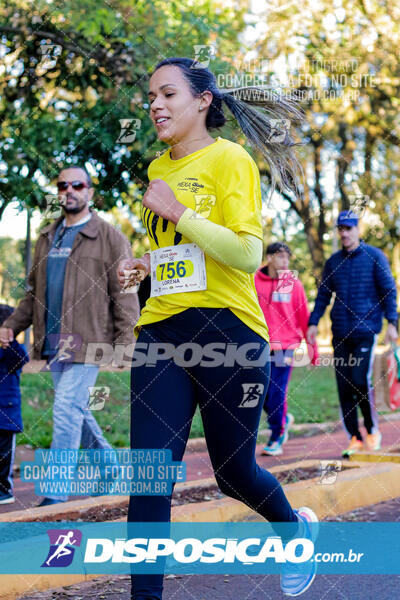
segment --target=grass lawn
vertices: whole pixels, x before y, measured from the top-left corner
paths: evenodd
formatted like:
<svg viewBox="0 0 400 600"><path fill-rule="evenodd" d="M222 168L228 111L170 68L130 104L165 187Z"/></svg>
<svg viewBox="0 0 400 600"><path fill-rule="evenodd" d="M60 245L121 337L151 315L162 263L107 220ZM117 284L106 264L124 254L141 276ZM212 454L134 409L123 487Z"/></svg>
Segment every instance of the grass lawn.
<svg viewBox="0 0 400 600"><path fill-rule="evenodd" d="M288 410L294 415L296 423L320 422L335 421L339 420L339 402L337 394L336 382L334 370L330 365L325 367L301 367L293 368L288 391Z"/></svg>
<svg viewBox="0 0 400 600"><path fill-rule="evenodd" d="M305 367L293 368L288 394L288 406L295 418L296 423L330 421L339 419L338 401L333 367L320 367L309 370ZM25 431L17 437L17 444L29 444L35 447L45 448L50 446L52 427L52 408L53 392L51 374L23 374L21 379L22 409ZM129 446L129 425L130 417L129 396L130 372L103 372L99 374L96 385L110 387L110 399L106 402L104 409L93 413L105 433L108 440L115 447ZM190 437L199 437L204 435L200 416L198 410L194 417ZM266 427L265 412L261 421L261 428Z"/></svg>

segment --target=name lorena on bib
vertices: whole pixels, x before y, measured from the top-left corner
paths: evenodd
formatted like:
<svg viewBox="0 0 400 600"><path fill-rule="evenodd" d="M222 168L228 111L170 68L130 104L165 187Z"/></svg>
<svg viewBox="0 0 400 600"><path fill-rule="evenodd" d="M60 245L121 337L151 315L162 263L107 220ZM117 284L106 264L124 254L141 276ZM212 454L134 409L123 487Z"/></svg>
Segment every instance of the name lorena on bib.
<svg viewBox="0 0 400 600"><path fill-rule="evenodd" d="M165 247L151 251L150 257L151 263L151 295L152 297L170 294L205 290L207 287L207 282L204 253L195 243L189 243L180 245Z"/></svg>

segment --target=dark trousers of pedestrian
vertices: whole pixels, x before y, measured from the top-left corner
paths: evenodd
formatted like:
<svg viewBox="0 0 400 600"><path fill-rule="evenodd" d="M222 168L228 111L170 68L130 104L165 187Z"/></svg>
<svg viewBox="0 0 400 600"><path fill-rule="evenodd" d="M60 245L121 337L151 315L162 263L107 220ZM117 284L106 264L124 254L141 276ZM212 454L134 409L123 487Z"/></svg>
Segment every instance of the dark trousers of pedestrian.
<svg viewBox="0 0 400 600"><path fill-rule="evenodd" d="M271 351L271 371L270 380L263 407L267 415L268 423L271 433L270 442L276 442L284 431L285 402L292 365L286 362L284 358L292 360L293 354L293 350L279 350L277 351Z"/></svg>
<svg viewBox="0 0 400 600"><path fill-rule="evenodd" d="M15 445L16 433L12 431L0 429L0 494L12 494L13 484L13 465L15 450Z"/></svg>
<svg viewBox="0 0 400 600"><path fill-rule="evenodd" d="M136 344L147 343L169 344L176 348L181 344L194 343L203 348L211 343L228 344L254 344L260 350L248 351L248 357L255 361L264 353L267 362L262 366L241 366L237 364L215 368L199 362L189 367L179 366L173 358L132 368L131 393L131 443L133 449L171 449L173 462L182 460L196 407L200 407L206 442L217 482L222 492L245 503L272 523L276 522L277 533L283 537L285 525L299 522L276 478L256 463L255 452L259 422L269 381L269 354L267 342L243 323L228 309L201 309L187 310L155 324L142 327ZM171 511L171 495L143 496L130 497L128 520L131 524L141 522L169 523ZM132 599L137 600L158 600L162 599L163 575L153 574L132 574Z"/></svg>
<svg viewBox="0 0 400 600"><path fill-rule="evenodd" d="M332 342L334 350L335 370L342 417L344 426L350 438L354 436L362 442L362 437L358 424L358 407L363 417L364 425L368 434L378 432L378 416L375 408L374 393L372 382L373 352L377 335L371 334L363 336L351 337L343 339L333 338Z"/></svg>

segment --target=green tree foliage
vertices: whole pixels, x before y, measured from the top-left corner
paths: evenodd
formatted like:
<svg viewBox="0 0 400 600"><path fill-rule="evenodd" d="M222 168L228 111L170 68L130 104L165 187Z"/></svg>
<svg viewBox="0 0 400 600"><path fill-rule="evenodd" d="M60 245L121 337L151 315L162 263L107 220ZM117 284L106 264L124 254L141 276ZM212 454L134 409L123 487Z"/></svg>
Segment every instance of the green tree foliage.
<svg viewBox="0 0 400 600"><path fill-rule="evenodd" d="M257 16L265 25L257 44L257 60L253 61L253 71L263 76L268 84L287 93L297 92L305 110L307 124L299 134L305 144L300 150L305 176L304 194L297 198L286 196L287 206L303 226L316 278L320 277L337 211L350 208L358 210L362 218L364 239L384 250L393 263L396 274L400 276L400 228L398 179L400 158L400 124L399 120L400 74L398 51L400 36L400 7L390 0L323 0L317 3L307 0L301 3L289 0L273 0L265 4L265 13Z"/></svg>
<svg viewBox="0 0 400 600"><path fill-rule="evenodd" d="M25 273L23 261L24 245L24 240L14 240L11 238L0 238L0 301L14 306L24 295L25 291Z"/></svg>
<svg viewBox="0 0 400 600"><path fill-rule="evenodd" d="M195 3L190 0L111 0L100 5L96 0L49 1L45 0L5 0L0 6L0 115L2 126L0 141L0 219L7 204L16 200L23 206L45 208L47 195L61 167L75 164L90 163L97 174L94 178L97 188L97 206L106 209L113 207L122 196L134 201L147 181L147 166L159 147L149 119L146 101L148 76L156 62L168 56L186 55L194 58L194 45L216 42L220 56L232 54L237 44L238 33L243 27L243 8L233 10L213 0L200 0ZM130 141L121 141L121 119L135 119Z"/></svg>

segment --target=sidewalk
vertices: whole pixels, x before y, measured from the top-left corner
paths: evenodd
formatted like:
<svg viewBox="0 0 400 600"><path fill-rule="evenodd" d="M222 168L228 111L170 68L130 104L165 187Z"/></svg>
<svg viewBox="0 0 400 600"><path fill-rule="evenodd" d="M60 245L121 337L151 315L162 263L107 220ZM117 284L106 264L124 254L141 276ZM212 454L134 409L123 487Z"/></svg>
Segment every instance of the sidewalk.
<svg viewBox="0 0 400 600"><path fill-rule="evenodd" d="M257 445L257 461L262 467L267 468L292 462L296 459L340 459L342 450L347 446L348 440L344 431L336 431L332 433L322 433L311 437L297 436L289 440L284 447L284 454L277 457L261 456L262 444ZM189 441L188 447L183 459L186 463L187 481L193 481L214 476L208 453L202 440ZM0 506L0 515L8 512L30 508L38 505L39 499L34 493L34 484L23 482L16 476L14 490L16 502L12 504ZM385 416L381 416L380 426L383 436L382 446L391 448L400 447L400 420L395 420L390 414L385 422ZM16 462L33 460L33 450L25 447L17 447ZM71 499L81 499L84 497L80 496Z"/></svg>

